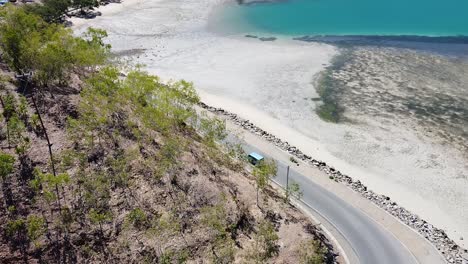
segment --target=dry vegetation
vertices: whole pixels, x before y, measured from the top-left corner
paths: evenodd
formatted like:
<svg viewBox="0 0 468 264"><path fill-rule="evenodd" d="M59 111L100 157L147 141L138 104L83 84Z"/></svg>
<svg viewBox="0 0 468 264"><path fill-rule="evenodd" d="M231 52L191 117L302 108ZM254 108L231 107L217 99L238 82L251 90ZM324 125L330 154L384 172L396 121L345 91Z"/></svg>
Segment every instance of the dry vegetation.
<svg viewBox="0 0 468 264"><path fill-rule="evenodd" d="M73 38L69 32L56 25L51 28L44 24L29 31L19 28L17 32L34 32L40 43L33 42L38 50L15 57L9 42L8 19L21 18L27 28L41 19L11 8L0 29L2 47L3 77L1 88L0 137L0 263L269 263L319 263L332 262L331 247L313 224L279 194L267 186L262 186L261 200L257 203L258 177L261 173L247 174L240 149L221 146L217 143L226 135L224 124L218 120L197 114L195 107L199 99L191 84L183 81L164 85L156 78L136 69L124 76L116 66L102 66L109 48L102 43L105 32L91 31L86 39ZM8 68L21 73L26 70L39 73L31 79L16 79ZM55 70L50 75L49 68L60 64L66 71ZM66 63L59 59L76 51L79 57L68 56ZM39 64L28 56L44 56ZM90 53L98 59L89 59ZM56 61L52 64L47 55Z"/></svg>

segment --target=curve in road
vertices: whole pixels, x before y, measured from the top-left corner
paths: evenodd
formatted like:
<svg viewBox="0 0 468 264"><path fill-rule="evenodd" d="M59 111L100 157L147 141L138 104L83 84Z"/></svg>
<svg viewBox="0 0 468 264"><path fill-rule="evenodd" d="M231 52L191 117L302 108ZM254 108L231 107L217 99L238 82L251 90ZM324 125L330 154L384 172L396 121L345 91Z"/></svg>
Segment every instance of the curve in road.
<svg viewBox="0 0 468 264"><path fill-rule="evenodd" d="M330 222L346 239L353 249L360 263L365 264L408 264L418 263L409 250L388 231L361 211L342 199L310 180L307 176L300 173L291 168L289 175L289 182L295 181L300 185L303 192L302 200ZM278 175L273 179L284 187L286 183L287 164L277 161L278 167ZM239 142L247 153L256 152L268 158L268 156L253 146L249 145L241 141Z"/></svg>

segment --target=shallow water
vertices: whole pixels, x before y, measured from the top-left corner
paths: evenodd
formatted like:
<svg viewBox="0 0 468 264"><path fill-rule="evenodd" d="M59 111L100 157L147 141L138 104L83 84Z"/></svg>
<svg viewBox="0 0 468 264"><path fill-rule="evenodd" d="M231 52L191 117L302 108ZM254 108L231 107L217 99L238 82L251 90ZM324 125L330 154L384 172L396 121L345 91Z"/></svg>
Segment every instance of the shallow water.
<svg viewBox="0 0 468 264"><path fill-rule="evenodd" d="M292 0L270 3L255 2L251 4L237 5L232 5L223 11L224 25L232 30L250 32L254 31L268 33L288 35L404 35L427 36L457 36L461 35L468 36L468 17L466 13L468 9L468 1L460 0L448 0L444 1L436 0L397 0L387 1L365 0Z"/></svg>

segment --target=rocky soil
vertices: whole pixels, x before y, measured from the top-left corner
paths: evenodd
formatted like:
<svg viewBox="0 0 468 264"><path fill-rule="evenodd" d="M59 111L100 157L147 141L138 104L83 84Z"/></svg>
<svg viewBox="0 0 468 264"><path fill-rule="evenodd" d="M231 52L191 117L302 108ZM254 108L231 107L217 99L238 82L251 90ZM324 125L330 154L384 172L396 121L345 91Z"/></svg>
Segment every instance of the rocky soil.
<svg viewBox="0 0 468 264"><path fill-rule="evenodd" d="M58 164L58 172L68 172L71 182L59 191L63 194L58 203L48 203L31 189L30 182L34 177L32 169L37 168L43 172L49 171L50 165L46 142L43 133L39 133L29 125L25 132L30 139L30 145L25 154L14 165L14 172L6 180L2 180L2 190L0 194L0 263L144 263L162 263L164 257L173 261L184 259L189 263L201 263L211 259L215 253L217 232L212 226L205 224L209 215L225 224L233 244L236 262L246 260L254 247L259 224L265 220L271 223L279 237L276 254L268 261L272 263L299 263L300 241L315 240L327 250L327 263L336 263L334 250L324 233L297 209L285 202L283 196L270 188L261 194L260 206L256 204L256 188L253 176L246 172L243 165L225 159L224 154L220 153L211 157L198 136L187 132L181 136L191 143L178 158L178 162L168 175L155 179L145 162L149 162L151 157L157 156L162 146L166 144L158 133L154 134L153 142L141 147L130 137L121 137L115 142L105 142L101 150L88 156L89 167L85 169L90 179L95 170L110 178L117 174L115 165L108 163L121 153L134 153L135 159L130 160L126 169L128 176L128 185L124 188L115 185L109 190L101 189L99 183L93 183L93 189L83 196L87 183L82 170L64 163L71 155L69 151L79 148L67 134L68 118L80 116L77 110L82 82L74 79L73 88L54 90L54 97L45 92L37 98ZM46 220L47 232L32 242L21 230L14 236L5 231L12 219L25 219L31 215L42 215ZM105 200L112 217L95 226L82 206L84 199L96 199L96 204ZM145 220L137 226L130 224L129 216L136 208L146 213ZM8 147L2 130L0 145L2 152L14 155L14 150ZM13 80L2 92L2 97L6 93L17 94L16 84ZM25 94L28 105L27 115L31 116L35 113L31 105L31 94ZM71 215L66 228L63 223L65 211ZM118 126L106 130L119 130ZM5 73L11 78L13 74Z"/></svg>

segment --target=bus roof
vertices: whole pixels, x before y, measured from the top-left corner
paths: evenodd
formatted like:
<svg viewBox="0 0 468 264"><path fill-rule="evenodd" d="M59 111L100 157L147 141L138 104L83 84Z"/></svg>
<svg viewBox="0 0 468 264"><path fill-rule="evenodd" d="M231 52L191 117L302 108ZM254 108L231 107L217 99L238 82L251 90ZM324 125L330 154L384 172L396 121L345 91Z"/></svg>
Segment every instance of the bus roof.
<svg viewBox="0 0 468 264"><path fill-rule="evenodd" d="M259 161L263 159L263 158L264 157L259 154L255 152L253 152L249 154L249 156Z"/></svg>

